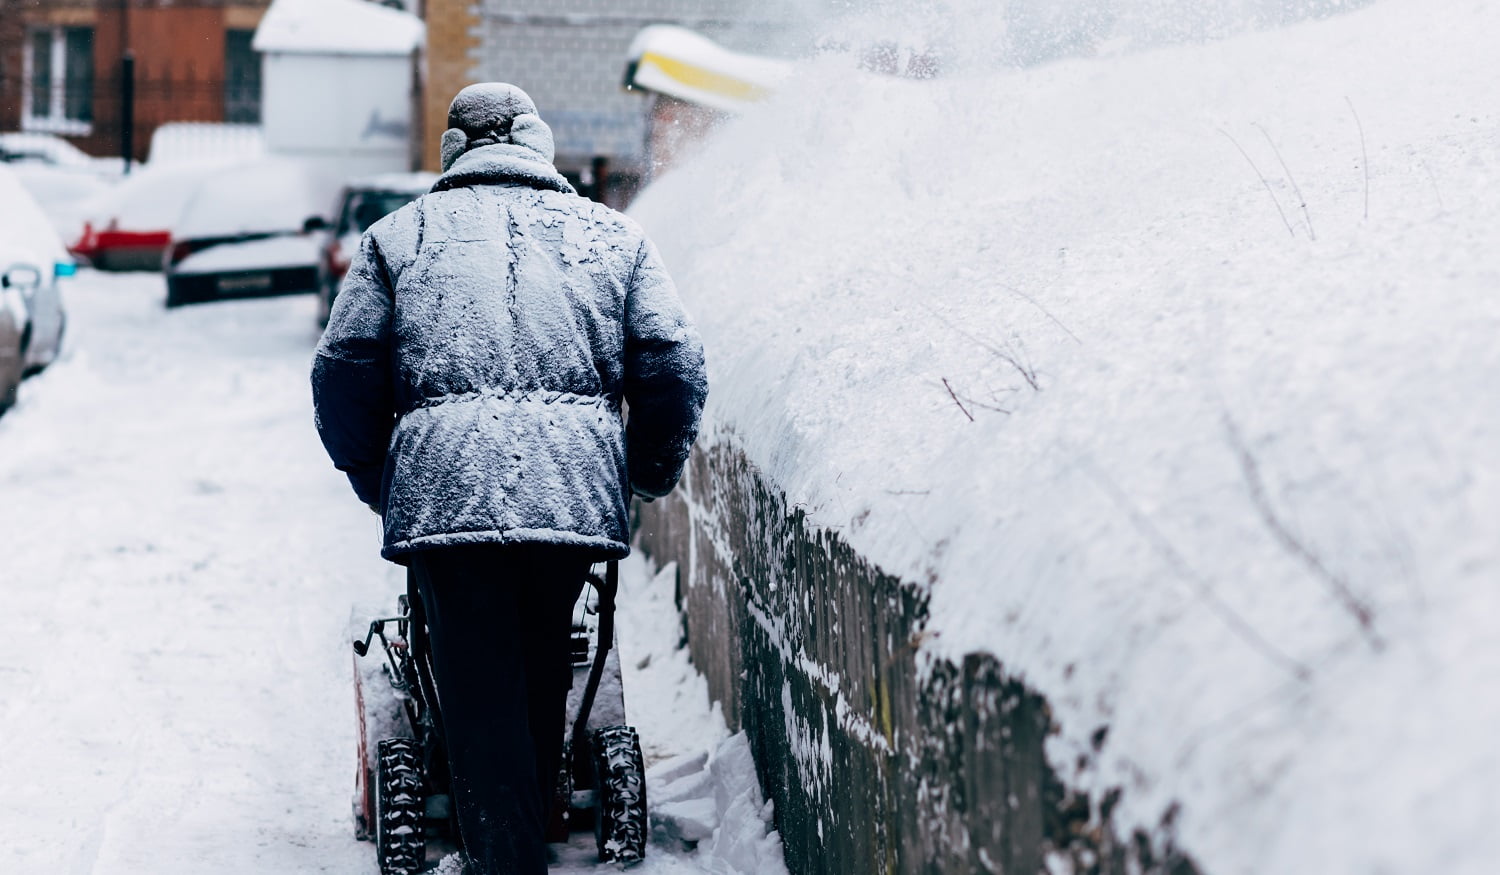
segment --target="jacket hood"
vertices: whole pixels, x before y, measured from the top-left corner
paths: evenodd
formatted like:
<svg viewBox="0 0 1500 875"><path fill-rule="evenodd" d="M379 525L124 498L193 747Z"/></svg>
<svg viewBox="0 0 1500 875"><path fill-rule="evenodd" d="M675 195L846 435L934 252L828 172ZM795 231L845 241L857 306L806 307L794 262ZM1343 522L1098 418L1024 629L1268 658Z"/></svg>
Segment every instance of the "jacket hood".
<svg viewBox="0 0 1500 875"><path fill-rule="evenodd" d="M432 191L438 191L487 184L516 183L540 189L551 189L567 194L576 194L575 189L539 151L524 145L500 143L472 148L456 157L434 185Z"/></svg>

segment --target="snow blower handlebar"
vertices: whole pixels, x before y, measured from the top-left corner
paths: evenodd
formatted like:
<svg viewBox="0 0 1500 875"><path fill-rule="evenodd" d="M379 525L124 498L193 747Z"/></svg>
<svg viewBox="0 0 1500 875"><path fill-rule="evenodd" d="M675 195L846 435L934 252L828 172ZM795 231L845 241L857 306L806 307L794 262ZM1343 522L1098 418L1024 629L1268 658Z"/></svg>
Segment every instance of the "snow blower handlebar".
<svg viewBox="0 0 1500 875"><path fill-rule="evenodd" d="M598 593L597 607L599 619L596 652L573 729L572 738L575 748L584 736L591 710L595 700L614 637L614 619L619 576L618 561L609 561L603 580L591 574L590 581Z"/></svg>

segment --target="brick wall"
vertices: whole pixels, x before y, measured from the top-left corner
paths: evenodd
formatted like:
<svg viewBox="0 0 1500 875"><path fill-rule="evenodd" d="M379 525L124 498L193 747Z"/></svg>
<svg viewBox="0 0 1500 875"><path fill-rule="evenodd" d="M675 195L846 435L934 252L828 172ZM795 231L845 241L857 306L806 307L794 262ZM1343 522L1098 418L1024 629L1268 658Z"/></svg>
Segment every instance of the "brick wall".
<svg viewBox="0 0 1500 875"><path fill-rule="evenodd" d="M225 30L229 28L253 30L271 0L130 0L125 8L112 0L0 0L0 131L20 128L24 63L22 56L27 28L34 26L86 26L94 28L93 59L94 82L91 133L66 135L77 145L95 154L119 154L121 133L120 78L122 53L128 46L136 56L135 158L144 159L153 130L160 123L180 121L218 122L224 119Z"/></svg>
<svg viewBox="0 0 1500 875"><path fill-rule="evenodd" d="M439 169L439 138L446 127L447 107L456 93L475 80L473 70L479 44L478 31L478 9L473 0L426 0L425 9L427 40L424 52L421 110L415 132L421 144L422 166L430 171Z"/></svg>
<svg viewBox="0 0 1500 875"><path fill-rule="evenodd" d="M635 544L658 564L678 563L678 599L687 647L730 727L747 732L793 875L918 875L1072 873L1095 875L1199 875L1198 866L1175 846L1175 805L1164 812L1158 828L1126 832L1112 818L1120 800L1132 788L1086 788L1054 770L1045 755L1046 738L1056 729L1047 700L1005 670L1003 636L997 636L996 652L974 652L955 660L917 653L928 633L927 586L883 573L832 532L820 529L728 439L695 449L682 484L667 498L634 507Z"/></svg>

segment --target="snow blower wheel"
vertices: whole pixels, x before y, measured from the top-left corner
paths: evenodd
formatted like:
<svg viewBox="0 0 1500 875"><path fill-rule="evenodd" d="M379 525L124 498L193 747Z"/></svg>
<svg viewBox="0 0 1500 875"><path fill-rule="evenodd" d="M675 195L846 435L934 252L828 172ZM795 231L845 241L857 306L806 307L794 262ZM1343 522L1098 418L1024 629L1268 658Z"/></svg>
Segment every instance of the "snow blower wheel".
<svg viewBox="0 0 1500 875"><path fill-rule="evenodd" d="M402 738L388 738L379 742L376 769L376 841L377 857L382 875L416 875L425 864L425 848L423 828L424 802L422 756L415 740Z"/></svg>
<svg viewBox="0 0 1500 875"><path fill-rule="evenodd" d="M592 737L598 793L595 830L599 856L602 861L633 865L644 859L648 827L643 758L636 731L630 726L617 725L604 727L594 731Z"/></svg>

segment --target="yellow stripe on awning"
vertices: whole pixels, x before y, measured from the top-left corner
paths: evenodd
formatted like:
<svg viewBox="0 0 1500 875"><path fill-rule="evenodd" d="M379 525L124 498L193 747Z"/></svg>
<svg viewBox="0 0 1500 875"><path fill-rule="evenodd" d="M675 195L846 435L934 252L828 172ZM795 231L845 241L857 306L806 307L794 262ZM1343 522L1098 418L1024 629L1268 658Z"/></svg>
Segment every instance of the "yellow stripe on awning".
<svg viewBox="0 0 1500 875"><path fill-rule="evenodd" d="M646 52L641 56L640 65L652 64L671 78L688 87L743 101L757 101L769 96L769 89L722 74L703 69L681 61L651 52Z"/></svg>

